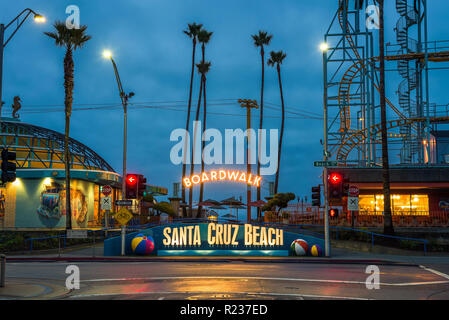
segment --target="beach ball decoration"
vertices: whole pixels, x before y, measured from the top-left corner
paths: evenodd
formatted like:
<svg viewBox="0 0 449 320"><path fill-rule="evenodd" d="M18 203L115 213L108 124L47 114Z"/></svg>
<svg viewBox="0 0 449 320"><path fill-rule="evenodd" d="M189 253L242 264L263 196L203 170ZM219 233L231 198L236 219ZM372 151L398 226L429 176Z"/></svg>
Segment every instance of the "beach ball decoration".
<svg viewBox="0 0 449 320"><path fill-rule="evenodd" d="M322 255L322 250L320 246L315 244L315 245L312 246L310 250L310 254L315 257L323 256Z"/></svg>
<svg viewBox="0 0 449 320"><path fill-rule="evenodd" d="M143 234L139 234L135 237L134 237L131 243L132 250L134 254L143 255L148 255L152 253L155 247L154 240L151 236L144 236Z"/></svg>
<svg viewBox="0 0 449 320"><path fill-rule="evenodd" d="M301 239L297 239L292 242L291 247L292 252L296 254L298 256L304 256L307 254L308 250L308 245L306 241Z"/></svg>

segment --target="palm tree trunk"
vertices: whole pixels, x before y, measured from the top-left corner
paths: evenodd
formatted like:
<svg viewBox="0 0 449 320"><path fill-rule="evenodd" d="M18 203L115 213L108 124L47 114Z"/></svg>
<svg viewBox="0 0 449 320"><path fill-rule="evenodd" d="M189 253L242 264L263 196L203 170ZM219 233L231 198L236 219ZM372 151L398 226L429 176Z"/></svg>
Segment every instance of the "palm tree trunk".
<svg viewBox="0 0 449 320"><path fill-rule="evenodd" d="M194 134L192 146L191 163L191 175L195 174L194 173L194 158L195 152L196 132L196 124L194 127ZM200 87L199 98L196 113L196 123L199 119L199 113L201 105L202 92L203 88L203 77L201 77L201 82ZM189 197L189 205L190 217L193 217L193 184L190 188Z"/></svg>
<svg viewBox="0 0 449 320"><path fill-rule="evenodd" d="M393 222L392 222L390 181L389 162L388 147L386 121L386 108L385 85L385 59L384 36L384 0L377 0L379 7L379 20L380 24L379 37L380 65L380 98L381 120L382 148L382 159L383 167L382 171L383 183L384 207L384 233L389 235L394 234Z"/></svg>
<svg viewBox="0 0 449 320"><path fill-rule="evenodd" d="M68 47L66 53L64 60L64 77L65 99L65 130L64 149L64 153L66 184L66 229L72 229L71 201L70 192L70 171L71 159L69 147L69 142L70 120L72 108L73 100L74 76L74 67L72 47Z"/></svg>
<svg viewBox="0 0 449 320"><path fill-rule="evenodd" d="M264 49L262 45L261 47L261 63L262 67L261 82L261 90L260 111L260 118L259 129L262 130L263 126L263 113L264 91ZM257 175L260 176L260 166L261 168L260 159L260 148L261 138L261 134L260 132L259 137L258 157L257 160ZM261 189L259 186L257 189L257 201L261 201ZM261 209L259 206L257 209L257 218L260 222L261 216Z"/></svg>
<svg viewBox="0 0 449 320"><path fill-rule="evenodd" d="M204 109L203 112L203 125L202 136L203 138L204 130L205 132L206 114L206 78L202 76L201 83L203 86ZM201 172L204 172L204 164L203 155L205 143L202 138L201 140L202 140L201 147ZM204 185L205 184L201 183L200 188L199 202L202 202L203 199ZM202 63L206 62L205 61L205 43L203 43L202 46ZM202 212L202 208L200 205L198 208L198 212L200 213Z"/></svg>
<svg viewBox="0 0 449 320"><path fill-rule="evenodd" d="M202 135L204 138L204 134L206 129L206 112L207 114L206 105L206 77L204 77L203 84L203 103L204 107L203 112L203 129L202 131L203 135ZM202 138L202 147L201 152L202 156L201 161L201 172L204 172L204 165L205 167L203 156L205 146L205 142ZM199 202L202 202L203 200L204 189L204 185L205 184L201 183L200 188L200 193ZM200 213L202 208L200 205L198 209Z"/></svg>
<svg viewBox="0 0 449 320"><path fill-rule="evenodd" d="M192 61L191 74L190 83L189 98L187 115L186 126L186 131L184 153L183 157L184 155L182 170L182 177L183 179L186 175L186 164L187 146L187 142L189 127L191 109L191 105L193 86L194 72L195 62L196 40L195 36L193 39L193 46ZM183 183L181 183L182 187L182 202L185 203L186 198L185 200L186 192L185 187ZM183 207L183 217L185 217L187 212L186 211L186 207Z"/></svg>
<svg viewBox="0 0 449 320"><path fill-rule="evenodd" d="M279 143L278 158L278 162L275 182L274 193L277 194L278 190L279 178L280 164L281 158L281 154L283 138L284 129L285 113L284 102L282 84L281 76L281 72L279 64L277 66L279 84L281 97L282 111L281 129Z"/></svg>

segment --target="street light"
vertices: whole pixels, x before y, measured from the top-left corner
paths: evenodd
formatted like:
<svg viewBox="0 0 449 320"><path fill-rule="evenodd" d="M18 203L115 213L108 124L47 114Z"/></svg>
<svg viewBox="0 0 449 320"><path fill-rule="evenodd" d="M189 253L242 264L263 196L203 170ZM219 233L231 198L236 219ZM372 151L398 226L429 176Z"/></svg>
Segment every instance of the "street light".
<svg viewBox="0 0 449 320"><path fill-rule="evenodd" d="M320 49L323 53L324 52L328 51L329 47L327 43L325 42L324 42L320 44Z"/></svg>
<svg viewBox="0 0 449 320"><path fill-rule="evenodd" d="M0 122L1 120L1 110L3 105L2 96L2 89L3 67L3 55L4 49L9 42L23 24L28 17L32 14L34 15L34 21L38 23L43 23L46 21L45 17L37 13L31 9L27 8L20 13L12 20L5 26L4 24L0 24ZM14 22L17 22L16 26L14 30L10 36L5 40L5 32L9 27L13 25Z"/></svg>
<svg viewBox="0 0 449 320"><path fill-rule="evenodd" d="M239 99L238 102L241 106L242 108L246 108L247 112L247 176L248 178L251 173L251 165L250 161L251 153L250 147L251 149L251 143L249 130L251 129L251 110L252 108L257 109L258 107L257 102L256 100L244 99ZM248 183L247 188L247 221L250 222L251 220L251 210L250 203L252 199L251 196L251 187Z"/></svg>
<svg viewBox="0 0 449 320"><path fill-rule="evenodd" d="M124 114L124 131L123 154L123 164L122 187L122 200L126 199L126 180L127 172L126 168L127 150L127 110L128 100L134 96L133 91L126 95L123 89L121 81L116 64L112 56L112 52L108 50L103 50L103 58L110 59L113 65L114 70L118 86L119 92L120 97L122 102ZM124 249L125 233L125 226L122 226L122 247L121 254L124 255L125 253Z"/></svg>
<svg viewBox="0 0 449 320"><path fill-rule="evenodd" d="M323 158L324 162L328 161L328 132L327 121L328 117L327 104L327 55L329 48L328 42L322 42L320 45L320 49L322 53L323 59L323 113L324 117L323 122L323 133L324 137L323 150ZM325 256L328 257L330 256L329 225L328 212L328 174L327 165L325 165L323 169L324 200L324 216L325 250Z"/></svg>

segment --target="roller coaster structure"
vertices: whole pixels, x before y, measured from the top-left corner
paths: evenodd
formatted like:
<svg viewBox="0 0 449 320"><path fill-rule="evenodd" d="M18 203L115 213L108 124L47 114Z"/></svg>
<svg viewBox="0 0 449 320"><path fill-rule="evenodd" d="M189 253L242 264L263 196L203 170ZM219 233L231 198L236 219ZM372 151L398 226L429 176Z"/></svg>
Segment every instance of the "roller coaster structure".
<svg viewBox="0 0 449 320"><path fill-rule="evenodd" d="M338 0L338 8L325 35L325 41L330 48L323 54L325 119L326 149L326 159L337 159L339 166L353 166L366 167L381 166L377 147L380 142L380 131L378 97L379 87L376 64L379 60L375 53L377 47L375 43L376 29L369 29L366 15L373 7L366 0ZM395 0L396 10L399 17L395 29L397 44L388 44L386 60L397 64L397 70L402 79L397 92L399 107L395 106L387 96L388 118L395 118L387 123L389 142L393 140L401 145L399 156L401 164L421 164L430 163L431 133L437 123L449 123L449 114L437 116L436 107L429 102L429 87L428 75L430 62L449 62L449 51L444 51L436 45L429 49L429 43L427 39L427 0ZM412 27L417 35L417 40L411 39ZM407 2L414 2L411 7Z"/></svg>

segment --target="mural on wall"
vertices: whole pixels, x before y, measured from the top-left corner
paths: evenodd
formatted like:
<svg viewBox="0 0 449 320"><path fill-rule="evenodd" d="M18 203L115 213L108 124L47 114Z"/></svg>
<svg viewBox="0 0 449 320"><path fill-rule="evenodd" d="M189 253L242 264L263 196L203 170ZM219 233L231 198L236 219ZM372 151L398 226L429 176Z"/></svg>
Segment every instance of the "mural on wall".
<svg viewBox="0 0 449 320"><path fill-rule="evenodd" d="M62 185L56 184L52 186L45 186L45 190L41 192L40 201L40 205L37 210L37 213L41 216L46 218L59 220L61 216L61 212L59 204L60 194L61 189L62 191Z"/></svg>
<svg viewBox="0 0 449 320"><path fill-rule="evenodd" d="M38 214L46 218L59 220L61 216L66 214L66 207L65 203L66 191L63 185L55 183L51 186L45 186L45 190L41 194L40 206L37 211ZM76 221L79 224L83 223L86 219L88 209L86 196L79 190L75 189L71 189L70 193L71 197L71 204L72 216Z"/></svg>

